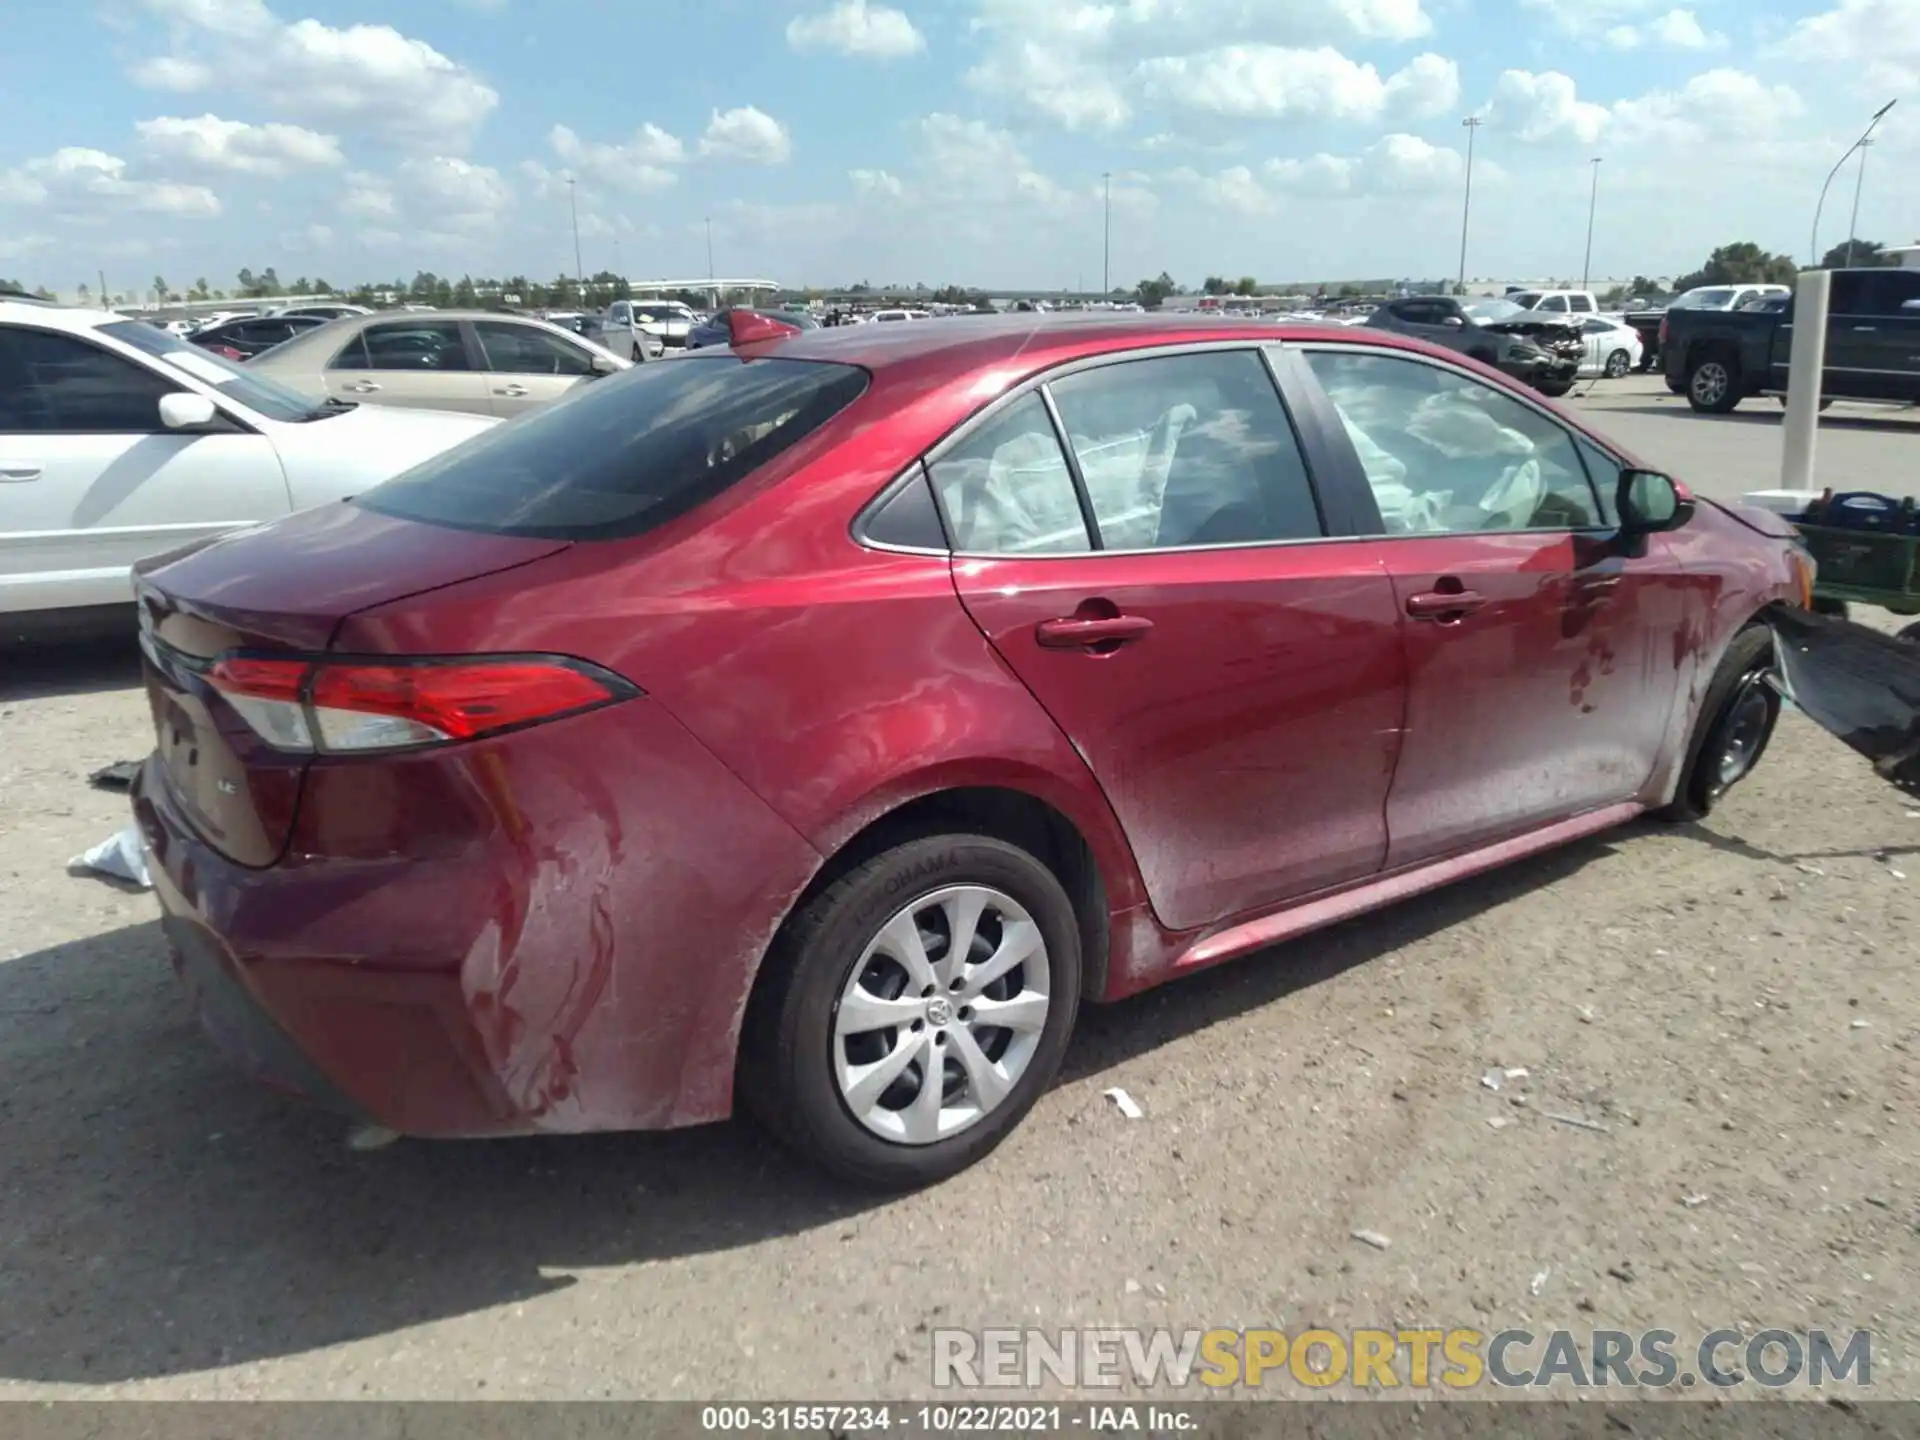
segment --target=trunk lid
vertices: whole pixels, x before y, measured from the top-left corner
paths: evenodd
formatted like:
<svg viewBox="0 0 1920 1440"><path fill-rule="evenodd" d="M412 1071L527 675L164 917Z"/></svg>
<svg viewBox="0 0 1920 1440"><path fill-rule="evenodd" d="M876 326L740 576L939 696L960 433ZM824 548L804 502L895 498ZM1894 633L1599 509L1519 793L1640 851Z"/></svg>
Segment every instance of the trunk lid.
<svg viewBox="0 0 1920 1440"><path fill-rule="evenodd" d="M471 533L407 521L340 503L139 563L135 581L145 682L172 810L204 841L238 863L258 867L274 864L286 847L310 754L276 749L255 732L210 681L216 659L231 650L320 654L344 618L360 610L531 562L567 547L566 541Z"/></svg>

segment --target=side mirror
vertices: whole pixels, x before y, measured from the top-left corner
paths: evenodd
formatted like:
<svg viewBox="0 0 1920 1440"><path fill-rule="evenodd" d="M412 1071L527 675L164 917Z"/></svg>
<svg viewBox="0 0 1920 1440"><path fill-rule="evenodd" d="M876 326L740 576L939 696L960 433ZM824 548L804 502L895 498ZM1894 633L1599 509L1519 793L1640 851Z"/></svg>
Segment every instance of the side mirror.
<svg viewBox="0 0 1920 1440"><path fill-rule="evenodd" d="M1620 472L1616 500L1622 536L1633 537L1676 530L1687 524L1693 516L1695 503L1685 488L1669 476L1653 471L1626 469Z"/></svg>
<svg viewBox="0 0 1920 1440"><path fill-rule="evenodd" d="M213 423L217 415L216 407L209 398L193 392L174 392L161 397L158 403L159 417L162 425L169 430L189 430L201 428Z"/></svg>
<svg viewBox="0 0 1920 1440"><path fill-rule="evenodd" d="M590 357L590 369L592 374L596 376L602 376L618 373L621 368L616 359L609 355L595 354Z"/></svg>
<svg viewBox="0 0 1920 1440"><path fill-rule="evenodd" d="M1442 323L1447 326L1459 328L1464 328L1465 322L1463 318L1457 315L1449 315L1444 318Z"/></svg>

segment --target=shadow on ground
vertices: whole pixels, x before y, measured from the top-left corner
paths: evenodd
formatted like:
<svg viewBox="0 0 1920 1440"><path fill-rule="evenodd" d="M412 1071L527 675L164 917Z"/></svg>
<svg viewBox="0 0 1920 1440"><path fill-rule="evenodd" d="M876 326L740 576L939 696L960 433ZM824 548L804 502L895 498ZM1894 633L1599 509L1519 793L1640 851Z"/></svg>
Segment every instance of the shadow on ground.
<svg viewBox="0 0 1920 1440"><path fill-rule="evenodd" d="M145 923L0 963L0 1378L94 1384L188 1372L316 1349L539 1296L575 1283L565 1272L717 1251L829 1227L853 1241L865 1210L892 1202L819 1180L742 1123L674 1133L440 1143L406 1142L366 1155L345 1149L343 1123L258 1088L228 1069L201 1038L173 984L157 923ZM1132 1000L1087 1012L1066 1068L1069 1079L1095 1075L1133 1056L1257 1008L1562 877L1608 852L1595 839Z"/></svg>
<svg viewBox="0 0 1920 1440"><path fill-rule="evenodd" d="M17 643L0 648L0 702L63 696L77 696L133 687L142 683L138 641L128 634L95 635L58 642Z"/></svg>

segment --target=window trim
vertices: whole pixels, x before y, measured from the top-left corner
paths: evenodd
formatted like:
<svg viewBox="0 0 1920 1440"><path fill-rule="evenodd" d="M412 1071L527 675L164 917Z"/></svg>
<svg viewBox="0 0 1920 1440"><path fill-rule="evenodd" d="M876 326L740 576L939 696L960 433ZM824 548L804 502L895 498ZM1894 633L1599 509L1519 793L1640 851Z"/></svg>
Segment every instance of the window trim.
<svg viewBox="0 0 1920 1440"><path fill-rule="evenodd" d="M1335 524L1318 465L1325 456L1314 440L1320 417L1310 427L1296 411L1293 394L1272 352L1292 349L1291 342L1241 339L1129 347L1078 357L1026 377L951 427L858 511L849 529L852 540L866 548L897 553L937 553L883 545L868 539L865 526L873 513L920 467L924 467L944 533L951 544L955 531L931 475L932 467L1027 394L1039 389L1074 484L1092 546L1086 551L1011 554L1007 552L962 550L956 546L940 553L956 558L1004 561L1080 561L1099 556L1156 556L1343 542L1371 537L1332 532ZM1072 375L1134 361L1249 350L1260 360L1279 406L1292 431L1323 532L1320 536L1132 549L1102 549L1072 446L1067 442L1046 386Z"/></svg>
<svg viewBox="0 0 1920 1440"><path fill-rule="evenodd" d="M65 339L108 355L123 364L131 366L158 383L171 387L161 392L162 396L177 393L208 393L191 389L161 369L143 362L111 342L112 337L103 337L110 343L101 343L101 337L81 331L26 324L9 324L4 328L11 332L28 333ZM0 426L0 436L69 436L190 435L203 432L173 430L159 424L157 402L153 421L144 428L59 428L44 430L15 430ZM207 394L215 405L217 414L224 415L222 395ZM251 432L253 428L226 416L239 429Z"/></svg>
<svg viewBox="0 0 1920 1440"><path fill-rule="evenodd" d="M1492 383L1483 375L1472 373L1435 356L1396 347L1359 345L1317 340L1300 342L1295 347L1304 364L1308 354L1320 352L1358 354L1402 360L1426 366L1484 386L1534 412L1566 436L1595 501L1595 513L1603 517L1607 512L1598 487L1577 442L1583 438L1626 468L1634 468L1609 445L1583 430L1572 430L1564 419L1516 388ZM1387 532L1370 484L1366 485L1366 495L1376 529L1366 539L1389 541L1428 540L1439 537L1468 538L1475 536L1603 536L1617 534L1618 526L1605 523L1589 527L1415 532ZM1365 482L1365 473L1357 451L1342 427L1337 442L1354 472ZM1309 375L1313 384L1331 406L1334 402L1316 375Z"/></svg>

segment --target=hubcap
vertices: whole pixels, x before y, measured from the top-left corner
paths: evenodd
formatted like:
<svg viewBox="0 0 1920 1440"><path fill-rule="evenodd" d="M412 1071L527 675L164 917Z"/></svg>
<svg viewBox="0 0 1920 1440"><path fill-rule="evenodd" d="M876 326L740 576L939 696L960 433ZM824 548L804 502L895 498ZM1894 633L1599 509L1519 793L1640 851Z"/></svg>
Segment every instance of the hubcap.
<svg viewBox="0 0 1920 1440"><path fill-rule="evenodd" d="M1004 1102L1027 1071L1038 1048L1050 1005L1048 956L1041 932L1025 909L1004 893L986 886L957 886L940 889L905 905L882 926L852 967L833 1016L833 1072L842 1100L865 1129L896 1144L925 1145L956 1135L974 1125Z"/></svg>
<svg viewBox="0 0 1920 1440"><path fill-rule="evenodd" d="M1754 767L1767 730L1770 708L1758 678L1749 679L1729 711L1717 769L1719 786L1723 789L1737 783Z"/></svg>
<svg viewBox="0 0 1920 1440"><path fill-rule="evenodd" d="M1693 392L1695 397L1704 404L1712 405L1724 396L1730 379L1723 366L1717 363L1710 362L1702 365L1695 373L1693 380Z"/></svg>

